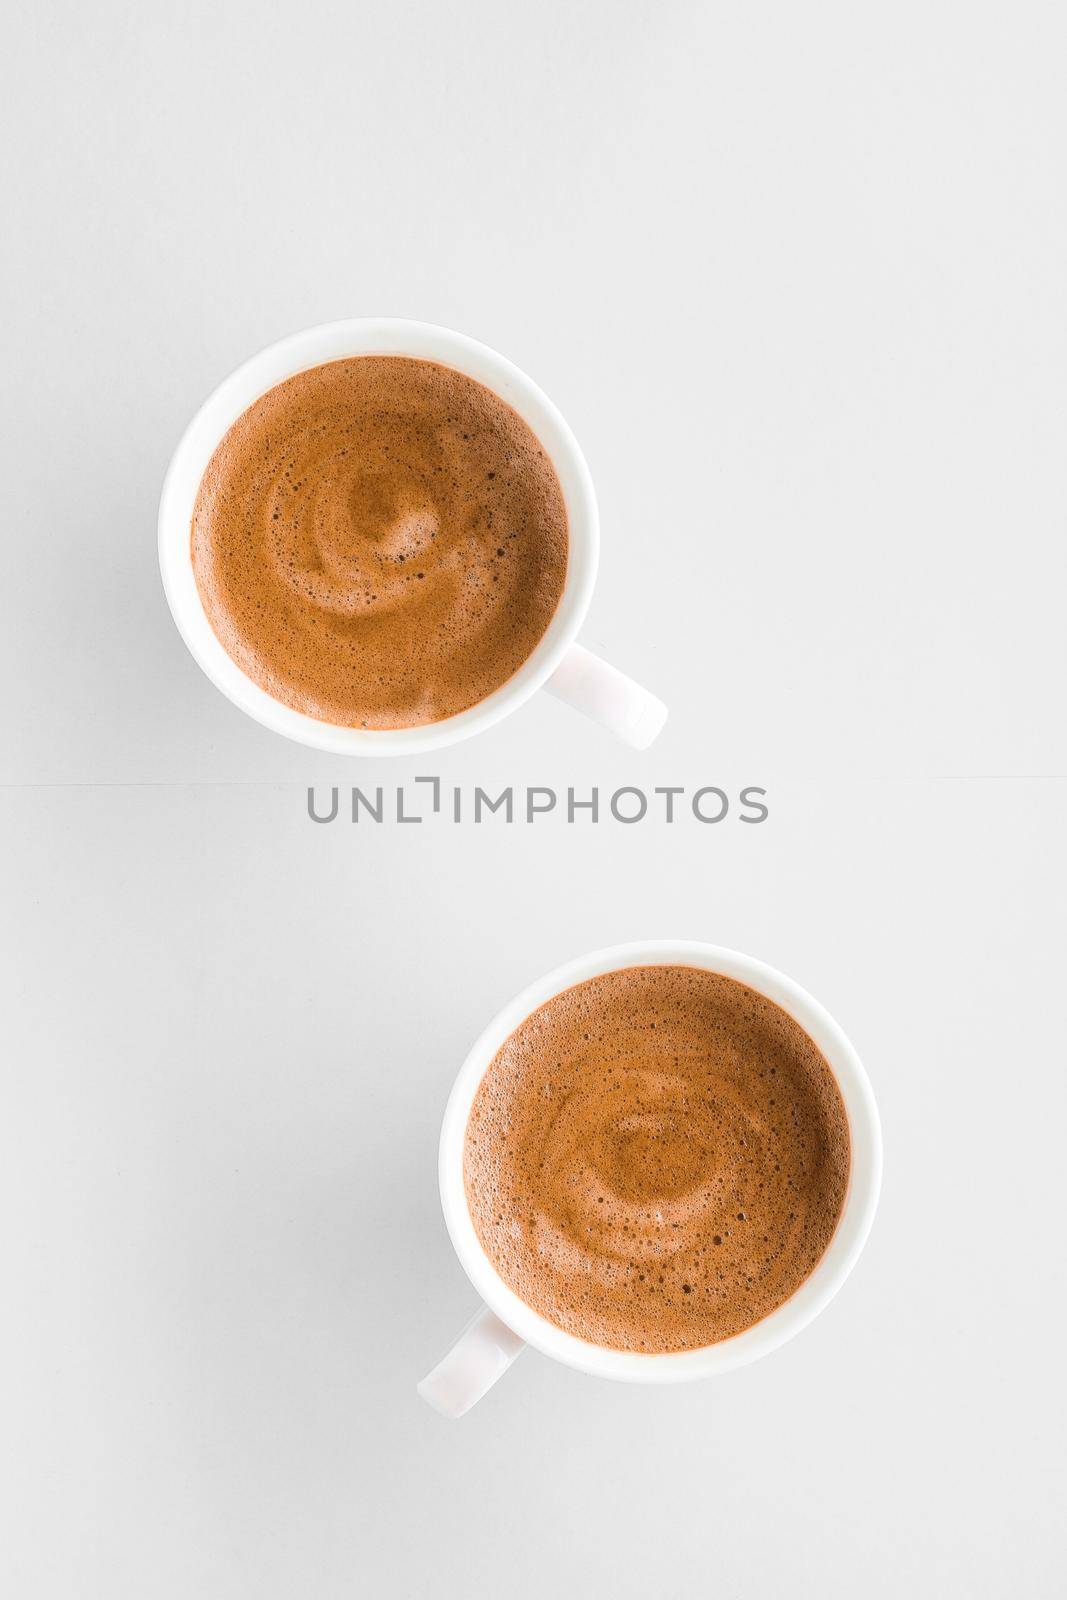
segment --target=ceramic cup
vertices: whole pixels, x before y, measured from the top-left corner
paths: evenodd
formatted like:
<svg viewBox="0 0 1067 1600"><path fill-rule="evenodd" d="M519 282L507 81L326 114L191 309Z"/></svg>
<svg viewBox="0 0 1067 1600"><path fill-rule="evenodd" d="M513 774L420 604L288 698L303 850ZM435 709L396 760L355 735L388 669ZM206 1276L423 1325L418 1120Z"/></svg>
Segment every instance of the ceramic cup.
<svg viewBox="0 0 1067 1600"><path fill-rule="evenodd" d="M484 1305L443 1360L417 1387L424 1398L445 1416L460 1417L493 1385L527 1344L564 1363L595 1376L637 1382L666 1383L714 1377L764 1356L801 1331L827 1305L853 1268L871 1228L881 1183L882 1145L879 1119L871 1086L858 1057L843 1031L818 1002L784 974L744 954L703 943L656 941L606 949L572 961L531 985L507 1005L483 1032L461 1068L447 1104L440 1141L439 1178L444 1217L453 1246ZM721 1342L691 1351L653 1355L599 1347L567 1333L529 1307L500 1278L480 1244L466 1203L463 1180L463 1146L469 1112L483 1075L503 1043L527 1016L549 999L572 986L613 970L650 965L688 965L738 980L770 999L795 1019L819 1048L834 1073L847 1113L851 1143L851 1168L844 1206L832 1240L811 1274L788 1300L760 1322Z"/></svg>
<svg viewBox="0 0 1067 1600"><path fill-rule="evenodd" d="M158 522L159 557L164 589L177 627L196 662L230 700L261 724L298 742L335 753L365 756L409 755L439 748L490 728L544 687L636 748L647 747L662 729L668 710L657 698L576 642L592 596L598 563L599 529L597 505L590 473L575 438L558 410L535 383L504 357L468 337L437 326L407 320L374 318L344 321L316 327L284 339L251 358L220 385L197 412L177 447L163 485ZM552 459L565 499L570 529L566 585L552 621L533 652L509 680L475 706L439 722L396 730L364 730L324 722L281 704L244 674L223 648L209 624L198 593L191 561L191 522L200 480L214 451L234 421L269 389L304 370L334 360L370 354L403 355L440 363L472 377L497 393L527 422Z"/></svg>

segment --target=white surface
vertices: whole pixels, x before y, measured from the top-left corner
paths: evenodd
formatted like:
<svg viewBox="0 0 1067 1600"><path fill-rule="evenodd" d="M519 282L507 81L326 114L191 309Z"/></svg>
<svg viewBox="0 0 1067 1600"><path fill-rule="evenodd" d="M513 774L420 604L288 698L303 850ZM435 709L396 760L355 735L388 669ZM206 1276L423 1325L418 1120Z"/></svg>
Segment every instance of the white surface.
<svg viewBox="0 0 1067 1600"><path fill-rule="evenodd" d="M1064 723L1064 12L1048 5L464 4L259 6L122 5L22 7L7 31L2 119L5 381L0 392L5 537L0 632L5 693L0 1225L4 1290L0 1587L20 1600L288 1600L292 1595L589 1596L1053 1596L1063 1585L1063 1073ZM654 750L632 755L539 696L503 726L432 761L444 779L474 785L764 784L772 807L767 824L521 825L313 826L304 786L384 779L269 735L230 706L197 671L171 624L158 580L153 526L162 473L185 422L215 381L276 336L333 317L384 312L436 320L486 340L531 373L564 410L590 460L603 514L602 570L584 638L672 705ZM886 1186L871 1243L841 1296L803 1337L750 1370L674 1391L606 1385L530 1354L469 1419L446 1425L412 1387L475 1304L440 1221L434 1153L448 1084L485 1019L530 978L584 949L650 935L709 939L750 951L797 977L842 1021L872 1075L886 1131Z"/></svg>
<svg viewBox="0 0 1067 1600"><path fill-rule="evenodd" d="M671 704L665 743L684 753L699 722L727 767L769 763L788 773L1067 773L1062 612L1067 242L1062 79L1067 17L1050 4L730 5L702 0L383 4L304 0L292 25L268 5L56 3L24 9L9 41L3 115L5 368L20 373L0 394L6 524L35 533L8 552L4 586L15 616L0 638L5 673L29 674L35 693L16 697L0 774L23 781L303 780L304 754L260 734L199 680L165 615L151 535L163 472L185 423L216 381L272 339L335 316L402 314L452 326L501 350L546 389L576 431L598 487L603 537L601 572L583 641ZM539 701L493 737L499 753L548 739L577 757L590 735Z"/></svg>
<svg viewBox="0 0 1067 1600"><path fill-rule="evenodd" d="M14 926L0 1001L7 1028L0 1210L4 1228L6 1529L0 1548L9 1593L115 1600L426 1594L534 1599L559 1588L608 1600L717 1588L737 1596L1055 1596L1063 1591L1063 1133L1067 1111L1062 1045L1063 788L1048 783L776 784L772 816L758 828L519 826L315 827L293 786L61 790L6 795L2 825L12 840L0 898ZM706 1383L659 1389L601 1382L529 1352L469 1417L452 1424L434 1415L413 1388L477 1305L441 1221L436 1162L442 1109L459 1064L487 1017L559 958L647 932L719 938L790 971L832 1010L860 1051L877 1093L885 1133L886 1177L872 1238L842 1293L803 1335L757 1365Z"/></svg>
<svg viewBox="0 0 1067 1600"><path fill-rule="evenodd" d="M452 1244L474 1288L491 1311L535 1349L595 1377L654 1384L703 1381L767 1356L804 1330L844 1285L869 1236L881 1187L884 1148L873 1089L852 1043L819 1001L788 976L747 954L696 940L643 940L585 953L536 978L502 1008L479 1035L457 1075L444 1113L439 1152L439 1176L443 1214ZM602 1348L569 1334L544 1318L509 1288L482 1247L468 1209L463 1178L465 1136L471 1108L484 1074L502 1046L526 1018L557 994L597 976L630 967L674 964L698 967L737 980L762 993L792 1016L820 1049L834 1074L844 1103L850 1138L850 1176L843 1209L831 1242L809 1277L784 1304L742 1333L709 1347L659 1356Z"/></svg>

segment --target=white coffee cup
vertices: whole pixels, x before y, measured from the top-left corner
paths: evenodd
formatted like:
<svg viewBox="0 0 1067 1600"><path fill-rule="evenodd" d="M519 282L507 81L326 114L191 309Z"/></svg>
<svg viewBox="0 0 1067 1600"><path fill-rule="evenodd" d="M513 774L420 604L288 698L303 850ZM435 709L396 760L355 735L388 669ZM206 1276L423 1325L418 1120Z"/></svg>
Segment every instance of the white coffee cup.
<svg viewBox="0 0 1067 1600"><path fill-rule="evenodd" d="M180 441L164 481L158 519L159 558L164 588L175 622L192 655L213 683L236 705L265 726L298 742L337 753L365 756L414 754L439 748L491 727L544 687L638 749L647 747L662 729L667 707L625 675L575 642L591 599L598 564L599 526L597 505L590 473L575 438L558 410L534 382L501 355L462 334L414 320L370 318L324 324L284 339L251 358L226 379L202 405ZM191 522L200 481L215 449L236 419L269 389L300 372L325 362L367 354L406 355L447 365L481 382L503 398L528 423L552 459L563 491L569 521L569 555L565 588L549 627L530 656L506 683L473 707L439 722L397 730L369 730L336 726L285 706L253 682L228 655L210 626L197 589L191 560Z"/></svg>
<svg viewBox="0 0 1067 1600"><path fill-rule="evenodd" d="M704 943L656 941L604 949L566 964L528 987L500 1012L477 1041L460 1070L446 1108L440 1141L439 1180L445 1221L452 1243L484 1305L440 1364L418 1386L419 1393L444 1416L459 1417L481 1398L527 1344L566 1364L596 1376L637 1382L666 1383L713 1377L764 1356L801 1331L826 1306L851 1271L869 1234L879 1195L882 1165L881 1131L873 1091L858 1056L840 1027L810 995L779 971L743 954ZM850 1175L843 1210L828 1248L806 1280L787 1301L754 1326L716 1344L685 1352L653 1355L602 1348L567 1333L534 1311L503 1282L480 1244L466 1203L463 1179L463 1151L467 1120L482 1077L503 1043L536 1008L565 989L598 975L630 967L677 964L697 967L738 980L769 998L795 1019L819 1048L834 1073L847 1113L851 1143Z"/></svg>

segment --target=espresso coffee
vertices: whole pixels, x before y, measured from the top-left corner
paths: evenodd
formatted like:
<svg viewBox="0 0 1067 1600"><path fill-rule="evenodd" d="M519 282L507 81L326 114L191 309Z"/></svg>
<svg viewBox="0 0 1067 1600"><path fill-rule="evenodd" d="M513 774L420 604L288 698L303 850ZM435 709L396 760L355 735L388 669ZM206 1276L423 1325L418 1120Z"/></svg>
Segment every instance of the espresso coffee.
<svg viewBox="0 0 1067 1600"><path fill-rule="evenodd" d="M618 970L577 985L541 1005L506 1041L483 1076L468 1119L464 1147L464 1192L478 1238L499 1276L534 1310L573 1336L614 1349L658 1354L709 1346L753 1326L794 1294L826 1251L842 1212L851 1168L846 1109L832 1071L812 1040L784 1010L743 983L688 966L651 966Z"/></svg>
<svg viewBox="0 0 1067 1600"><path fill-rule="evenodd" d="M236 421L213 454L198 490L191 530L193 571L205 613L219 641L239 667L274 699L320 720L361 729L396 729L432 723L476 705L513 676L545 634L564 589L568 552L567 509L554 467L534 433L503 398L452 368L407 357L363 356L312 367L267 392Z"/></svg>

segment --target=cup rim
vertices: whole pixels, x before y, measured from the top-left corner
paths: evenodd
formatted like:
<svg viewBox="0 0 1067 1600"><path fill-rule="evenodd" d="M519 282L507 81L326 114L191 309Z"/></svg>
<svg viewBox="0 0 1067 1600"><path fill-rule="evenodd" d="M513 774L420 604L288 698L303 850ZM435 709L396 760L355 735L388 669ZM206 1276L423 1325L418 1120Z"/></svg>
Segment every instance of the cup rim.
<svg viewBox="0 0 1067 1600"><path fill-rule="evenodd" d="M527 374L491 347L446 327L406 318L362 317L315 325L275 341L244 361L213 389L188 423L170 461L162 486L157 523L158 558L165 596L178 631L197 664L225 697L262 725L297 742L334 753L363 756L403 756L438 749L484 731L512 713L547 682L579 632L591 600L599 559L599 517L592 477L577 440L558 408ZM254 401L287 378L329 361L370 354L395 354L440 362L484 383L514 408L545 446L559 478L568 514L568 562L563 594L545 633L514 675L478 704L441 721L400 729L359 729L328 723L282 704L249 678L225 650L207 620L193 576L190 541L191 514L204 469L225 432Z"/></svg>
<svg viewBox="0 0 1067 1600"><path fill-rule="evenodd" d="M526 1343L564 1364L590 1374L623 1381L669 1383L714 1376L758 1360L803 1330L828 1304L849 1275L869 1236L879 1196L882 1170L882 1132L872 1087L856 1052L843 1030L815 998L779 970L737 951L697 941L654 940L609 947L578 957L536 980L502 1008L477 1039L459 1071L446 1105L439 1145L439 1184L446 1227L460 1262L482 1300ZM792 1296L761 1321L723 1341L691 1351L656 1354L607 1349L569 1334L531 1308L502 1281L481 1246L466 1204L462 1173L463 1143L470 1108L485 1071L502 1044L530 1013L551 997L590 978L631 966L691 965L743 982L777 1003L803 1027L829 1063L844 1099L851 1140L849 1184L837 1228L823 1256Z"/></svg>

